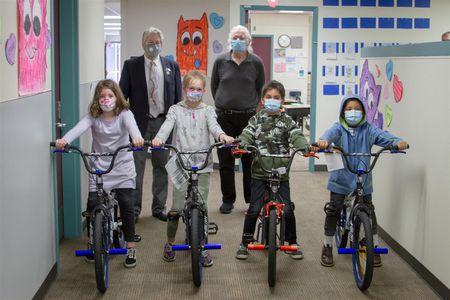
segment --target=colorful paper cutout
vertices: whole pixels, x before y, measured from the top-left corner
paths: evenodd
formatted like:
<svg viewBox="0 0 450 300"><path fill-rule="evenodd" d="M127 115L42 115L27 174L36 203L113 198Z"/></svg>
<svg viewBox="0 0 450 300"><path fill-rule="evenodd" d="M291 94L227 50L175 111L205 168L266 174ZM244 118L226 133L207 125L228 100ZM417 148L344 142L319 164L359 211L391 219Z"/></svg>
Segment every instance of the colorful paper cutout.
<svg viewBox="0 0 450 300"><path fill-rule="evenodd" d="M19 96L27 95L43 91L45 87L46 79L46 60L48 35L47 34L47 0L32 0L28 1L17 1L18 9L18 58L19 80Z"/></svg>
<svg viewBox="0 0 450 300"><path fill-rule="evenodd" d="M364 63L362 68L359 88L359 94L362 98L367 116L367 122L368 122L382 129L383 123L383 117L382 113L378 111L379 101L380 103L381 86L376 84L375 79L373 75L369 69L368 60L366 59Z"/></svg>
<svg viewBox="0 0 450 300"><path fill-rule="evenodd" d="M213 52L216 54L218 54L222 52L223 50L223 45L219 42L221 41L215 40L214 40L212 45L213 49Z"/></svg>
<svg viewBox="0 0 450 300"><path fill-rule="evenodd" d="M196 19L190 20L184 20L183 16L180 16L178 23L177 44L176 51L177 61L180 67L180 73L184 76L189 71L195 69L206 75L207 71L208 38L208 21L206 13L203 13L201 19L197 20Z"/></svg>
<svg viewBox="0 0 450 300"><path fill-rule="evenodd" d="M218 29L222 27L224 24L224 17L220 16L215 12L212 12L209 16L209 18L210 22L214 29Z"/></svg>
<svg viewBox="0 0 450 300"><path fill-rule="evenodd" d="M390 96L390 85L389 83L385 83L385 84L383 88L383 98L386 100L388 100Z"/></svg>
<svg viewBox="0 0 450 300"><path fill-rule="evenodd" d="M14 34L12 32L9 37L6 41L5 46L5 54L7 62L11 65L14 65L15 61L16 45L16 38Z"/></svg>
<svg viewBox="0 0 450 300"><path fill-rule="evenodd" d="M389 127L390 127L393 117L393 113L392 109L389 105L385 105L384 118L384 122L388 128Z"/></svg>
<svg viewBox="0 0 450 300"><path fill-rule="evenodd" d="M403 93L403 84L399 79L397 75L395 73L393 83L394 98L397 103L401 101Z"/></svg>
<svg viewBox="0 0 450 300"><path fill-rule="evenodd" d="M386 75L389 81L393 80L392 79L393 71L393 61L391 60L389 60L387 64L386 62Z"/></svg>
<svg viewBox="0 0 450 300"><path fill-rule="evenodd" d="M279 1L277 0L268 0L268 4L271 8L275 8L278 4Z"/></svg>

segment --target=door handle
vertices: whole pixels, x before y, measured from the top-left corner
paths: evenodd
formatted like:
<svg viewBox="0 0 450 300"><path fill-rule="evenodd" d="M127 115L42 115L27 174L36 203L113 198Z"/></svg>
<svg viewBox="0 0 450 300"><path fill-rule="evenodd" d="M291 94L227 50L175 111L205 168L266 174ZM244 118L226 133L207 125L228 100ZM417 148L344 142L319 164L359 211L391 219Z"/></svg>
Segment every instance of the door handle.
<svg viewBox="0 0 450 300"><path fill-rule="evenodd" d="M67 124L65 123L57 122L55 125L56 127L61 128L65 127Z"/></svg>

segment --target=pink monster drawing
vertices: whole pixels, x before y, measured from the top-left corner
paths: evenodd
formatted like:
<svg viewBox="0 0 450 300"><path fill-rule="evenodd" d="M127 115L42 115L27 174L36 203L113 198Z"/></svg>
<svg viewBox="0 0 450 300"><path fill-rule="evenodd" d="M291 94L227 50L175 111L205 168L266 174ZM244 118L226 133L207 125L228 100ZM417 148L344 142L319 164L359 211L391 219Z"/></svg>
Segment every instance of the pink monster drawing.
<svg viewBox="0 0 450 300"><path fill-rule="evenodd" d="M18 10L18 55L19 77L19 95L26 95L36 93L44 90L46 79L46 63L47 41L47 25L46 21L47 13L47 0L17 0Z"/></svg>
<svg viewBox="0 0 450 300"><path fill-rule="evenodd" d="M359 95L362 97L366 113L366 117L368 122L375 125L379 128L383 128L383 114L377 110L380 102L381 89L381 85L376 85L375 79L373 75L369 70L368 64L368 60L365 60L362 70L361 75L359 89Z"/></svg>

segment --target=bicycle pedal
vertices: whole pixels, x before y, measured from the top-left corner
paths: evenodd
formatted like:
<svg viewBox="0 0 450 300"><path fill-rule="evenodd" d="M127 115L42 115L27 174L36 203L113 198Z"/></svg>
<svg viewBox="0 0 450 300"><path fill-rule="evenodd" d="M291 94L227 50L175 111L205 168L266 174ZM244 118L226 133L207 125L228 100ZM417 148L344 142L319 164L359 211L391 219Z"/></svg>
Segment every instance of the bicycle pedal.
<svg viewBox="0 0 450 300"><path fill-rule="evenodd" d="M218 225L216 223L212 222L211 221L208 225L208 234L212 235L217 234L218 230Z"/></svg>
<svg viewBox="0 0 450 300"><path fill-rule="evenodd" d="M90 217L90 212L86 211L83 211L82 213L82 217L86 217L84 218Z"/></svg>

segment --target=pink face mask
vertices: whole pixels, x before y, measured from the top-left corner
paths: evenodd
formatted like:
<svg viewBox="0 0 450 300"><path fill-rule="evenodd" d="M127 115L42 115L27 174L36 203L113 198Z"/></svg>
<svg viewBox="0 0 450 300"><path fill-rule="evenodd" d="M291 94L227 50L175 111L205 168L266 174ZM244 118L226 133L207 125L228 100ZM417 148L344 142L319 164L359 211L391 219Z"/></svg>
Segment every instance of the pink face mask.
<svg viewBox="0 0 450 300"><path fill-rule="evenodd" d="M114 97L110 98L106 97L103 97L99 99L100 108L105 112L109 112L113 110L116 106L116 100Z"/></svg>

